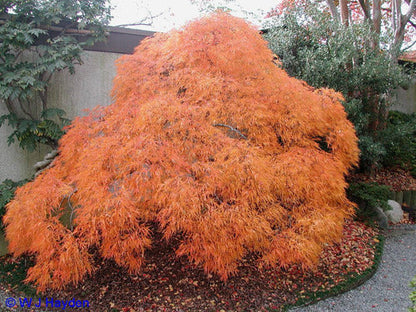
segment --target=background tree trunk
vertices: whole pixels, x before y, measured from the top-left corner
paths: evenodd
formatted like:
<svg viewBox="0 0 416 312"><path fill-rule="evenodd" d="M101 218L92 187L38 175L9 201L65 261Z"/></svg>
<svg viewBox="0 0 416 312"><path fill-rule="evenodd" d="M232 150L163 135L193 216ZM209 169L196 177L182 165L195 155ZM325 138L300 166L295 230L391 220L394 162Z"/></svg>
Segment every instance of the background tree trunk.
<svg viewBox="0 0 416 312"><path fill-rule="evenodd" d="M348 0L340 0L341 19L341 23L346 26L349 26L349 15L350 17L348 5Z"/></svg>

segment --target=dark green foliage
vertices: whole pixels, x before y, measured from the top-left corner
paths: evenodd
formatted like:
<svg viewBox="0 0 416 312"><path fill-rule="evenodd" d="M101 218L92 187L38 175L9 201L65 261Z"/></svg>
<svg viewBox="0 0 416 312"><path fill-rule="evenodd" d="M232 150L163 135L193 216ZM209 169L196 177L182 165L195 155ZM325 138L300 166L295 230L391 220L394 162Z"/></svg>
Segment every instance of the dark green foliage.
<svg viewBox="0 0 416 312"><path fill-rule="evenodd" d="M359 219L367 220L375 217L375 208L378 207L382 208L385 211L390 209L390 208L387 202L390 197L391 191L390 187L384 185L380 185L376 183L368 183L361 182L357 183L350 183L347 191L347 195L350 200L357 203L358 207L357 211L356 216Z"/></svg>
<svg viewBox="0 0 416 312"><path fill-rule="evenodd" d="M390 111L386 128L380 132L379 136L386 152L383 158L383 164L386 166L395 166L397 165L410 170L416 170L416 114L407 114L395 111Z"/></svg>
<svg viewBox="0 0 416 312"><path fill-rule="evenodd" d="M0 260L0 283L3 285L11 285L12 289L23 293L27 296L34 297L39 295L33 285L23 282L25 281L28 269L32 266L34 262L32 258L26 256L16 259L9 255L4 255Z"/></svg>
<svg viewBox="0 0 416 312"><path fill-rule="evenodd" d="M6 204L10 202L14 196L14 193L17 187L21 186L27 182L29 180L23 180L16 182L13 181L9 179L5 179L0 185L0 218L1 220L5 213L5 208ZM3 224L4 223L0 222L0 228L3 228Z"/></svg>
<svg viewBox="0 0 416 312"><path fill-rule="evenodd" d="M379 166L386 155L386 150L383 144L371 136L361 135L359 138L359 148L361 152L360 155L360 167L365 168L372 169Z"/></svg>
<svg viewBox="0 0 416 312"><path fill-rule="evenodd" d="M7 120L9 125L15 129L8 138L8 145L12 144L17 139L21 148L31 151L35 150L38 144L46 144L54 148L58 146L58 141L64 133L63 127L70 124L70 120L63 117L65 113L63 110L51 108L42 112L40 120L36 120L21 118L19 118L13 113L6 115L0 116L0 126Z"/></svg>
<svg viewBox="0 0 416 312"><path fill-rule="evenodd" d="M413 290L409 296L410 299L412 303L412 305L409 309L409 312L416 312L416 275L412 280L410 284Z"/></svg>
<svg viewBox="0 0 416 312"><path fill-rule="evenodd" d="M378 132L384 128L387 112L388 103L394 89L405 82L407 77L397 63L391 61L389 55L374 47L374 42L379 42L382 47L387 40L371 31L371 26L366 24L356 24L346 27L332 20L329 14L320 12L318 8L311 6L286 10L284 14L277 16L267 32L266 37L273 52L280 58L283 68L291 75L303 80L315 87L325 87L332 88L342 93L345 99L344 106L348 114L348 118L353 122L360 140L361 156L360 168L366 170L373 169L381 164L386 154L385 147L379 139Z"/></svg>
<svg viewBox="0 0 416 312"><path fill-rule="evenodd" d="M8 138L9 144L17 138L21 147L32 150L40 143L56 147L57 140L62 134L62 126L65 122L62 118L62 111L55 110L51 111L47 101L48 84L54 73L65 69L74 74L75 65L82 63L81 56L83 48L105 38L105 26L108 22L110 17L108 0L76 0L72 1L50 0L45 1L37 0L30 0L20 1L1 1L0 10L2 17L0 32L0 100L4 102L10 114L3 115L0 121L0 126L6 119L15 130ZM58 118L50 118L51 113Z"/></svg>

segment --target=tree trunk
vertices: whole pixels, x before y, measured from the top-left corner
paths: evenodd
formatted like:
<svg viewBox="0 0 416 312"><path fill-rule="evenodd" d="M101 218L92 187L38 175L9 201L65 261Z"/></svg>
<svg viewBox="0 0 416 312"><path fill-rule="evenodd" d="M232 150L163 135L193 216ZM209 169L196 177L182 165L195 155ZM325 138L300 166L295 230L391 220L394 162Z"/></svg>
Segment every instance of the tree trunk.
<svg viewBox="0 0 416 312"><path fill-rule="evenodd" d="M348 0L340 0L341 19L341 23L346 26L349 26L349 15Z"/></svg>
<svg viewBox="0 0 416 312"><path fill-rule="evenodd" d="M368 0L359 0L360 5L364 13L365 17L365 19L372 21L371 20L371 15L369 7Z"/></svg>
<svg viewBox="0 0 416 312"><path fill-rule="evenodd" d="M374 31L378 34L380 34L381 28L381 0L373 0L372 10L373 12L373 27Z"/></svg>
<svg viewBox="0 0 416 312"><path fill-rule="evenodd" d="M402 4L401 0L393 0L392 16L392 20L394 36L394 40L392 48L392 59L396 61L402 44L404 40L405 28L416 8L416 0L410 0L409 7L405 15L402 15L402 9L401 4Z"/></svg>
<svg viewBox="0 0 416 312"><path fill-rule="evenodd" d="M333 0L326 0L327 3L331 13L331 15L336 22L339 22L339 15L336 8L335 4Z"/></svg>
<svg viewBox="0 0 416 312"><path fill-rule="evenodd" d="M372 9L372 14L373 18L372 19L373 24L372 22L373 31L377 34L372 41L372 48L376 51L378 51L379 47L379 37L381 30L381 0L373 0Z"/></svg>

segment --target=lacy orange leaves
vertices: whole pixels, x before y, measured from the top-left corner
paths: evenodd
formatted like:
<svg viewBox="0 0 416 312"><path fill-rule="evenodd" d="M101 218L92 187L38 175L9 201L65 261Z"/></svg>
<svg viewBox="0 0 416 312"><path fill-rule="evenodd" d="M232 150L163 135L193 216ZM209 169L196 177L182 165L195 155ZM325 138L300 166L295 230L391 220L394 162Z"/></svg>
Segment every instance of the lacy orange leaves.
<svg viewBox="0 0 416 312"><path fill-rule="evenodd" d="M345 219L353 214L353 204L346 199L344 176L358 158L357 138L340 102L341 96L332 90L314 89L303 82L290 77L273 62L273 55L256 29L240 19L221 12L212 15L166 34L158 34L139 45L134 54L120 58L113 93L115 101L112 105L94 110L89 116L76 119L60 142L60 154L55 160L52 167L18 190L14 199L8 206L5 218L7 239L15 256L27 253L36 254L36 265L28 272L28 280L35 282L40 290L50 287L59 288L69 283L76 283L94 270L93 250L136 273L144 262L144 251L152 245L152 227L156 226L163 230L164 239L180 240L177 255L186 255L190 260L225 279L236 272L238 263L247 253L257 253L260 264L284 266L298 262L306 268L315 264L325 243L340 239Z"/></svg>

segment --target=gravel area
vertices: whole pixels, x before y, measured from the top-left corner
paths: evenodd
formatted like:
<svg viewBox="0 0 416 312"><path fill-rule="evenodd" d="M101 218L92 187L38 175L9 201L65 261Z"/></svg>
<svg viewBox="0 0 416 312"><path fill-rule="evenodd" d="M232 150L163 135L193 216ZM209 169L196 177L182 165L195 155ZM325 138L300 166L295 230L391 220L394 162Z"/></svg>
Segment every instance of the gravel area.
<svg viewBox="0 0 416 312"><path fill-rule="evenodd" d="M372 278L359 287L343 294L319 302L313 305L289 310L300 312L323 312L327 311L352 312L365 312L369 311L380 312L406 312L411 303L409 296L411 289L409 286L410 281L416 274L416 227L414 226L398 226L391 229L386 232L386 239L381 263L378 270Z"/></svg>

